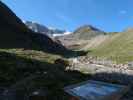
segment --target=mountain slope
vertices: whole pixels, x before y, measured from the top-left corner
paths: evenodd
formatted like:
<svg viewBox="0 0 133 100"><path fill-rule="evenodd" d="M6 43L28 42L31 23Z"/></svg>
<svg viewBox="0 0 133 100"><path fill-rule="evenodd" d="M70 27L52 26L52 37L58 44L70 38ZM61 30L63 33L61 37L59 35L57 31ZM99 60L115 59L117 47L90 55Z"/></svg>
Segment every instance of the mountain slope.
<svg viewBox="0 0 133 100"><path fill-rule="evenodd" d="M57 37L55 38L57 38L67 47L73 49L79 49L84 48L84 46L88 45L88 44L92 39L97 37L98 36L105 36L106 33L92 26L88 25L85 25L80 27L72 33L68 35Z"/></svg>
<svg viewBox="0 0 133 100"><path fill-rule="evenodd" d="M68 35L63 37L64 39L73 40L88 40L99 35L105 35L106 33L98 29L93 27L94 26L87 25L83 25L85 26L82 26L76 29L73 33L73 34Z"/></svg>
<svg viewBox="0 0 133 100"><path fill-rule="evenodd" d="M66 31L64 30L57 29L55 28L47 27L43 25L39 24L35 22L29 21L24 21L25 25L30 29L35 32L41 33L42 34L47 35L52 38L55 36L65 35Z"/></svg>
<svg viewBox="0 0 133 100"><path fill-rule="evenodd" d="M100 44L102 45L100 45L94 49L93 48L91 53L97 56L102 56L100 57L108 58L114 60L118 62L128 62L133 61L133 51L132 53L133 49L133 31L131 30L129 31L125 31L120 33L114 34L111 35L110 38L107 39Z"/></svg>
<svg viewBox="0 0 133 100"><path fill-rule="evenodd" d="M5 5L1 2L0 3L0 13L1 11L0 16L0 48L9 48L7 49L14 48L21 48L28 49L33 50L31 49L38 50L42 50L53 53L59 53L66 50L65 47L64 47L60 44L59 44L55 41L51 39L47 36L39 33L37 34L26 27L18 17Z"/></svg>
<svg viewBox="0 0 133 100"><path fill-rule="evenodd" d="M35 32L41 33L49 36L52 36L52 31L47 28L46 26L33 22L29 21L26 21L24 22L26 26L30 29Z"/></svg>
<svg viewBox="0 0 133 100"><path fill-rule="evenodd" d="M74 34L75 36L74 37L77 39L83 39L88 40L99 35L105 35L106 33L90 25L85 25L80 27L74 32L73 36Z"/></svg>

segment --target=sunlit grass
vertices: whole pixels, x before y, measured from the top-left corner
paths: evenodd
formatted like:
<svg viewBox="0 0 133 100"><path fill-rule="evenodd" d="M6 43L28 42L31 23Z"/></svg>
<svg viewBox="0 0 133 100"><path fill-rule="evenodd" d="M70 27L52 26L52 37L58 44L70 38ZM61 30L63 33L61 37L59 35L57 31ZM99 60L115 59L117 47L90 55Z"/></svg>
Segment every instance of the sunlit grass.
<svg viewBox="0 0 133 100"><path fill-rule="evenodd" d="M101 45L91 50L90 54L92 54L92 55L101 57L113 60L119 63L124 63L133 61L133 33L131 32L124 32L122 33L116 34L111 36L108 40L104 41Z"/></svg>

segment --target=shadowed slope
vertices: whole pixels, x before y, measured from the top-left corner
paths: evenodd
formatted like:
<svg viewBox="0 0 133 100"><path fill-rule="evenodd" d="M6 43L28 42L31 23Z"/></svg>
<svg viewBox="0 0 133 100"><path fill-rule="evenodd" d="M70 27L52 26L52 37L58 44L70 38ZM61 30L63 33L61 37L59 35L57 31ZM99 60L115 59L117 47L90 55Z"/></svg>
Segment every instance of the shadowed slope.
<svg viewBox="0 0 133 100"><path fill-rule="evenodd" d="M42 50L46 52L56 53L60 54L66 51L67 51L66 48L57 42L49 38L48 36L40 34L36 34L25 26L19 18L5 5L1 2L0 3L0 34L0 48L8 49L11 48L22 48L32 50L32 49L37 50Z"/></svg>

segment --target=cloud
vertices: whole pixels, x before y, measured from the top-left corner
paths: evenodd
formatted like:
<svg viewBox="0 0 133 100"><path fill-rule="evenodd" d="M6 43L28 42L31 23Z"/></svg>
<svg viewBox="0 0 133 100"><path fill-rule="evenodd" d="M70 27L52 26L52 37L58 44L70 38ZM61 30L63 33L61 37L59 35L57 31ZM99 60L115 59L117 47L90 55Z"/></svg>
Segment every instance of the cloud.
<svg viewBox="0 0 133 100"><path fill-rule="evenodd" d="M127 11L126 10L122 10L118 13L123 14L127 14Z"/></svg>

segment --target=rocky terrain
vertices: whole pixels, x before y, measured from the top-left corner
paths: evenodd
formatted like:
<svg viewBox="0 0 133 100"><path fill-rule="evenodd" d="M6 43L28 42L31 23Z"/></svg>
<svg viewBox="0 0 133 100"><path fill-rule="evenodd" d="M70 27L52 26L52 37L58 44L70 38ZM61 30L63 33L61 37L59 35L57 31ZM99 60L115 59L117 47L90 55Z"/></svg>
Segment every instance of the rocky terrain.
<svg viewBox="0 0 133 100"><path fill-rule="evenodd" d="M55 28L50 28L43 25L36 23L38 22L27 21L23 21L26 26L33 31L37 33L40 33L48 36L52 38L56 36L62 36L68 34L70 34L70 32L67 32L67 31Z"/></svg>
<svg viewBox="0 0 133 100"><path fill-rule="evenodd" d="M75 39L82 39L80 40L84 39L82 40L88 40L99 35L106 35L106 32L103 31L90 25L84 25L76 29L73 33L74 36L72 37Z"/></svg>
<svg viewBox="0 0 133 100"><path fill-rule="evenodd" d="M37 33L41 33L45 35L52 36L52 31L50 30L45 26L34 22L28 21L23 21L26 26L33 31Z"/></svg>
<svg viewBox="0 0 133 100"><path fill-rule="evenodd" d="M97 59L93 57L89 57L83 56L84 57L72 58L68 60L71 62L71 66L68 67L67 70L76 70L86 74L90 74L92 75L91 79L103 81L113 83L122 84L130 86L130 88L131 90L125 95L120 99L123 100L132 100L133 96L132 92L132 88L131 88L133 84L133 65L129 64L115 64L114 62L106 60Z"/></svg>
<svg viewBox="0 0 133 100"><path fill-rule="evenodd" d="M92 39L99 36L104 36L102 37L106 36L106 34L103 30L102 32L101 30L94 27L90 25L84 25L78 28L71 34L63 36L55 37L58 39L63 43L61 44L63 44L67 47L71 49L79 49L83 47L88 45L91 40Z"/></svg>
<svg viewBox="0 0 133 100"><path fill-rule="evenodd" d="M93 73L91 74L98 73L106 73L104 72L109 73L115 73L113 72L117 73L131 75L133 74L132 71L133 73L133 65L131 63L123 64L118 64L112 61L100 59L93 57L81 56L83 57L71 58L69 59L72 64L71 64L70 68L74 69L72 70L77 70L82 71L86 73ZM128 84L128 81L124 81L122 82L127 82ZM133 81L129 79L128 79L126 80Z"/></svg>

